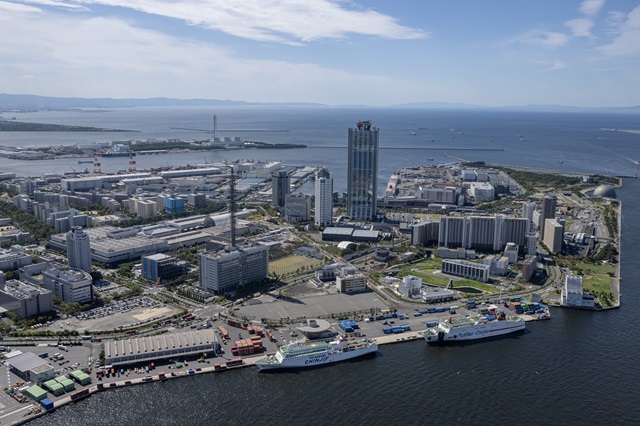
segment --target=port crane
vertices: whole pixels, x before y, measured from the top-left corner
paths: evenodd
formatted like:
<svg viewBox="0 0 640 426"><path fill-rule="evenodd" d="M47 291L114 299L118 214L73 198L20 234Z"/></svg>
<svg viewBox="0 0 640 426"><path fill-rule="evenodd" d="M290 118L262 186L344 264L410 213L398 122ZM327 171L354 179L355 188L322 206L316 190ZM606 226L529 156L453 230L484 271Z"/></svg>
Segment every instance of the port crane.
<svg viewBox="0 0 640 426"><path fill-rule="evenodd" d="M176 127L170 127L170 129L175 130L179 130L198 131L212 134L212 140L215 140L218 132L226 132L224 133L236 132L249 133L247 132L256 133L284 133L289 132L289 129L218 129L217 120L217 115L213 115L213 128L211 129L192 128Z"/></svg>

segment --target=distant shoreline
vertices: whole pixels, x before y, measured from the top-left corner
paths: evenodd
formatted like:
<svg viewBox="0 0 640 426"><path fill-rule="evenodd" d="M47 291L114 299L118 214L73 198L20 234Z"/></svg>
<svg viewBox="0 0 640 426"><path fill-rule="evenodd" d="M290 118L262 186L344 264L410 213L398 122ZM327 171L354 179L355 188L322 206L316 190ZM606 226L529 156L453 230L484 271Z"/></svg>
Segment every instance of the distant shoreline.
<svg viewBox="0 0 640 426"><path fill-rule="evenodd" d="M52 124L40 123L31 123L8 120L0 120L0 132L140 132L134 130L112 129L92 127L76 126Z"/></svg>

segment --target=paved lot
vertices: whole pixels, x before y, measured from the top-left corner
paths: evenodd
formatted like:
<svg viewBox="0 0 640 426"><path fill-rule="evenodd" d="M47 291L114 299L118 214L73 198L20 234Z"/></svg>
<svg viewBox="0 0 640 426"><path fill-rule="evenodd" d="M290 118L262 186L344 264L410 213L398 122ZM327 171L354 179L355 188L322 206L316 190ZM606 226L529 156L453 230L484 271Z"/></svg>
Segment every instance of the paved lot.
<svg viewBox="0 0 640 426"><path fill-rule="evenodd" d="M381 310L390 307L381 297L373 292L349 295L341 294L331 294L320 296L315 296L289 300L282 300L276 299L269 295L264 295L259 299L264 303L241 307L235 314L259 319L264 318L275 320L290 318L314 317L372 309L376 307Z"/></svg>

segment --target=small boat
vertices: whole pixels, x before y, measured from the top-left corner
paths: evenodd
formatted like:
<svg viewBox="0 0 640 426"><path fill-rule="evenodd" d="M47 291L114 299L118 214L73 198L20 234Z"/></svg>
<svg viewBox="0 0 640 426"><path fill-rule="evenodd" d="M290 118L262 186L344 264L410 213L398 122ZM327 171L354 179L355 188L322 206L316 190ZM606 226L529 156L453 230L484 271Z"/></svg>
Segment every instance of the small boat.
<svg viewBox="0 0 640 426"><path fill-rule="evenodd" d="M414 131L411 131L410 130L409 135L415 135L418 134Z"/></svg>

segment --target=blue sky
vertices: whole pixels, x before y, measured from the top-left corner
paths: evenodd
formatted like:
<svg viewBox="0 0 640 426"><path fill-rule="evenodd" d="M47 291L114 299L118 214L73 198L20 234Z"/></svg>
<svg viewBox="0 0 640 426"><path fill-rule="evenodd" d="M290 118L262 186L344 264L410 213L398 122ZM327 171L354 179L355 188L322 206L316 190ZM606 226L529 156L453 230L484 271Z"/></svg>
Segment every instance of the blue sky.
<svg viewBox="0 0 640 426"><path fill-rule="evenodd" d="M447 102L499 106L541 104L588 106L621 106L640 105L640 0L353 0L0 0L0 93L17 93L70 97L156 97L232 99L253 102L316 102L334 105L390 105L418 102Z"/></svg>

